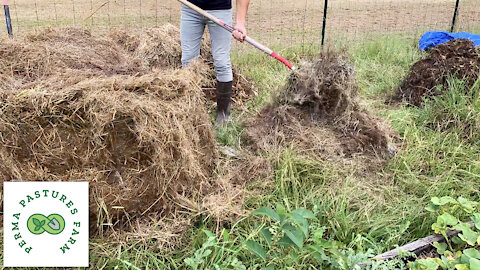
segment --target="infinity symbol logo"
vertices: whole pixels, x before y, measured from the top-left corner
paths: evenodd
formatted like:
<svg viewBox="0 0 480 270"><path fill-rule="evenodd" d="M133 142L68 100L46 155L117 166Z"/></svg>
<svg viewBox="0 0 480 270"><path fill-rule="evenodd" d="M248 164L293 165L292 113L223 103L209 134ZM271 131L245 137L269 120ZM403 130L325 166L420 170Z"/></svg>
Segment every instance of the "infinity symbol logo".
<svg viewBox="0 0 480 270"><path fill-rule="evenodd" d="M39 235L45 232L54 235L60 234L64 230L65 226L65 220L61 215L57 214L52 214L47 217L47 216L40 214L35 214L30 216L27 222L27 227L31 233Z"/></svg>

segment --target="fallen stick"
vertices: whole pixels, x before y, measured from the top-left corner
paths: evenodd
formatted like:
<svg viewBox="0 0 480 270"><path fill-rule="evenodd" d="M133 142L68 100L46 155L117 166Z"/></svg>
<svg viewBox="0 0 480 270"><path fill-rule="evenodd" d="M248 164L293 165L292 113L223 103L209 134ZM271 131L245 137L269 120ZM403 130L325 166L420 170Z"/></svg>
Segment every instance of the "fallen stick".
<svg viewBox="0 0 480 270"><path fill-rule="evenodd" d="M418 255L429 248L433 247L433 244L436 242L444 241L445 239L443 235L438 234L434 234L418 240L403 246L376 256L372 259L377 260L387 260L396 258L400 252L409 252L414 253ZM461 231L453 230L447 232L447 238L451 238L458 235Z"/></svg>
<svg viewBox="0 0 480 270"><path fill-rule="evenodd" d="M378 261L395 259L399 256L401 252L408 252L413 253L418 256L423 252L429 249L433 248L433 244L436 242L446 241L445 240L444 236L440 234L434 234L420 239L405 245L389 251L378 255L372 258L372 260ZM446 235L449 239L458 235L462 231L454 230L449 230ZM364 263L358 263L359 266L364 267L371 264L369 261ZM469 226L473 226L473 222L468 222Z"/></svg>

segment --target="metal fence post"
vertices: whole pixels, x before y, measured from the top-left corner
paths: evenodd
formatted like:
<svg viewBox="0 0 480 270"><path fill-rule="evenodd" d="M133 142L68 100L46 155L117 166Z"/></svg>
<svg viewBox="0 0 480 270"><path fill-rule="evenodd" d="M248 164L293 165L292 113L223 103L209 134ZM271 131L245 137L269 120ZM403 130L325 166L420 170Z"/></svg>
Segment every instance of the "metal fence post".
<svg viewBox="0 0 480 270"><path fill-rule="evenodd" d="M450 32L453 32L455 27L457 17L458 13L458 9L460 0L456 0L456 4L453 18Z"/></svg>
<svg viewBox="0 0 480 270"><path fill-rule="evenodd" d="M12 28L10 12L8 2L8 0L3 0L4 9L5 13L6 23L8 33L11 38L13 36L13 32Z"/></svg>
<svg viewBox="0 0 480 270"><path fill-rule="evenodd" d="M322 34L322 38L321 45L323 46L325 42L325 38L326 24L327 18L328 4L328 0L325 0L324 5L324 14L323 19Z"/></svg>

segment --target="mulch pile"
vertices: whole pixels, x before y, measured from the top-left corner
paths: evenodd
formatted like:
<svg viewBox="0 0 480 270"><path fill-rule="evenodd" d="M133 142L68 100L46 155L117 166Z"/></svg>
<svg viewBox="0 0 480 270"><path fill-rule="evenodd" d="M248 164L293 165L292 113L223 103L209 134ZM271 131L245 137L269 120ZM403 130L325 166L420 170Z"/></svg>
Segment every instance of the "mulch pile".
<svg viewBox="0 0 480 270"><path fill-rule="evenodd" d="M91 221L94 230L109 226L122 226L138 217L165 216L178 210L185 211L223 213L225 207L235 207L234 202L241 196L229 182L221 181L216 172L219 156L202 86L210 81L211 67L205 60L198 60L186 69L180 69L180 46L178 29L168 26L136 35L129 35L119 32L106 37L93 36L86 30L72 29L46 30L13 39L0 39L0 181L89 181ZM219 197L230 201L222 205L210 203ZM0 213L3 204L0 200Z"/></svg>
<svg viewBox="0 0 480 270"><path fill-rule="evenodd" d="M478 79L480 74L480 50L474 46L472 41L463 39L458 39L442 44L431 49L429 55L425 58L415 63L412 67L409 75L405 78L394 97L392 101L404 101L413 106L420 106L425 98L430 98L442 94L448 88L448 84L447 80L451 77L453 77L465 80L467 86L473 86Z"/></svg>
<svg viewBox="0 0 480 270"><path fill-rule="evenodd" d="M360 108L358 100L358 86L355 78L354 69L343 52L325 52L320 54L317 60L302 64L297 72L292 73L286 86L279 96L248 124L246 136L253 144L254 148L268 152L272 146L287 145L291 143L302 145L300 149L315 149L321 152L330 151L329 155L335 155L350 156L356 153L372 152L382 156L389 156L395 152L395 148L392 143L394 133L383 121Z"/></svg>

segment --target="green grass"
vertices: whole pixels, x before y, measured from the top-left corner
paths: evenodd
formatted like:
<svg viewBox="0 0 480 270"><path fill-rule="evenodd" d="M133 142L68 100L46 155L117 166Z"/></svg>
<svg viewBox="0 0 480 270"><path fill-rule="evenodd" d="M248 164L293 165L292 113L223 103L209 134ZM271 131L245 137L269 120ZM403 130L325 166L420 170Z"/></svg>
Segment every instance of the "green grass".
<svg viewBox="0 0 480 270"><path fill-rule="evenodd" d="M424 108L410 108L402 106L388 107L382 104L385 98L393 93L407 73L411 64L423 56L412 41L401 37L387 36L367 40L349 48L351 59L355 66L362 97L366 100L369 108L387 119L399 133L403 142L400 153L379 173L377 182L355 176L353 167L350 172L327 162L307 160L296 155L295 149L287 149L276 163L274 183L265 189L263 195L248 199L247 207L254 209L263 206L273 206L279 203L290 209L304 207L313 210L318 219L312 227L326 227L329 238L341 241L358 252L372 251L378 253L430 234L433 217L423 209L432 196L457 195L478 199L480 148L475 137L478 132L469 131L465 140L465 122L470 127L478 127L478 99L467 100L468 92L461 82L453 81L446 97L427 102ZM287 75L281 66L254 52L243 55L236 55L236 62L249 77L253 78L262 89L279 89ZM259 226L258 221L245 219L231 233L239 236L239 244L247 238L247 234ZM253 104L252 109L257 110L267 102L271 92L267 90ZM296 264L297 270L307 266ZM478 93L478 87L469 91ZM287 56L296 55L287 51ZM313 51L308 55L316 55Z"/></svg>
<svg viewBox="0 0 480 270"><path fill-rule="evenodd" d="M446 95L427 102L424 108L412 108L401 106L389 107L383 104L383 100L394 92L408 72L410 66L422 56L415 43L402 37L388 36L367 40L349 48L351 59L355 66L362 97L367 101L367 107L387 119L399 133L403 143L399 154L379 173L377 181L370 182L343 168L337 168L335 164L302 159L295 154L295 149L286 149L281 158L276 162L275 181L271 187L266 188L264 195L249 199L247 207L254 209L263 206L273 206L280 203L288 208L305 207L314 211L318 219L312 226L316 227L325 226L330 238L341 241L358 252L365 252L369 249L379 253L418 238L430 234L433 217L424 210L431 196L460 195L478 200L480 147L478 143L478 98L467 98L479 92L478 86L467 90L461 81L452 80ZM253 78L264 89L279 89L286 74L267 59L252 52L245 55L237 55L235 59L249 77ZM242 235L259 226L255 221L244 220L234 234ZM268 90L254 103L253 109L262 107L269 98Z"/></svg>
<svg viewBox="0 0 480 270"><path fill-rule="evenodd" d="M377 37L370 37L366 43L361 43L351 48L350 51L351 58L354 64L362 95L368 98L373 99L380 97L384 98L384 94L391 94L401 81L406 75L411 64L421 56L420 52L417 48L417 44L413 41L405 38L394 36L379 36Z"/></svg>

